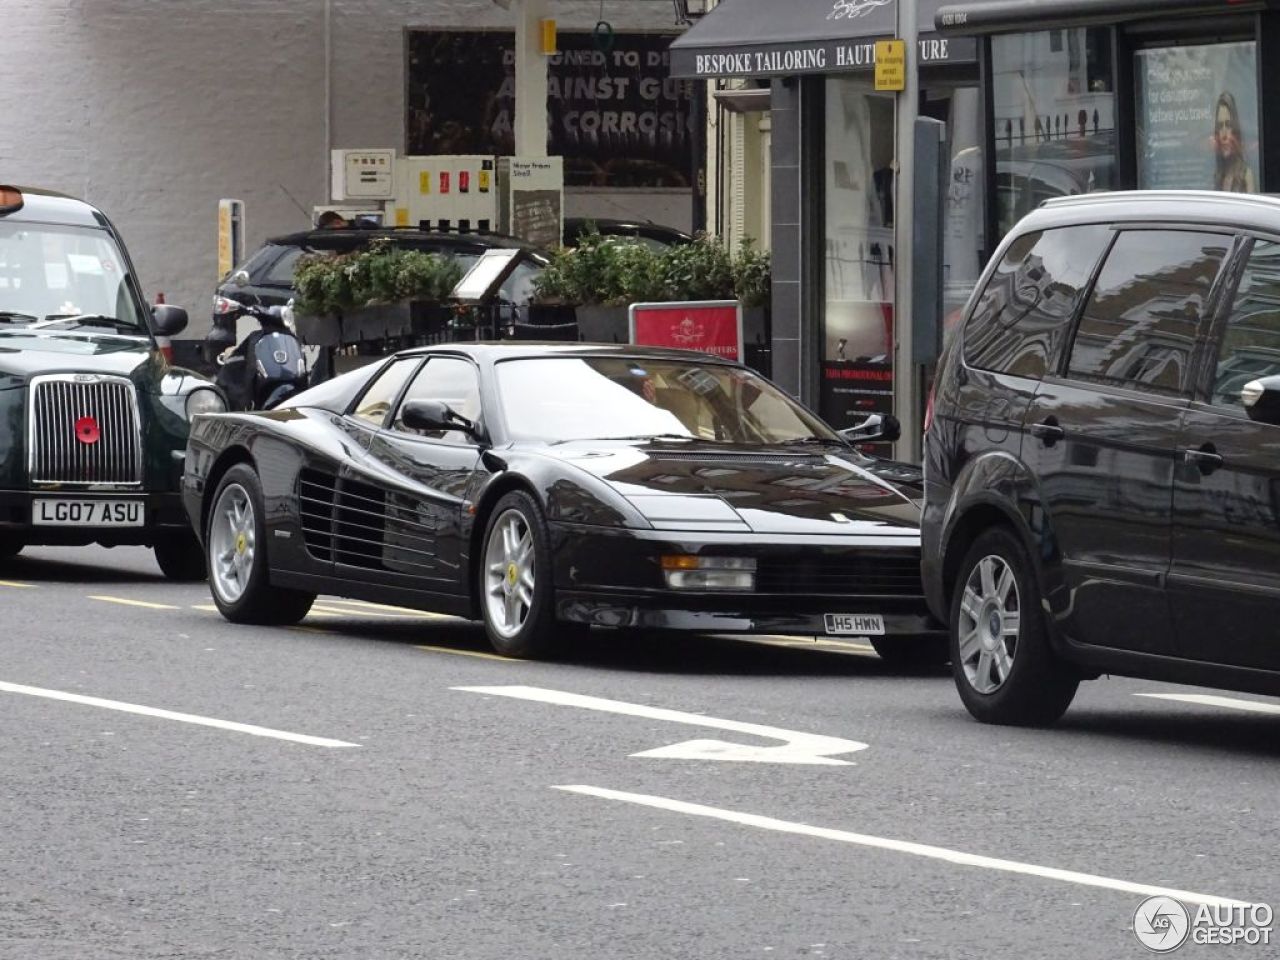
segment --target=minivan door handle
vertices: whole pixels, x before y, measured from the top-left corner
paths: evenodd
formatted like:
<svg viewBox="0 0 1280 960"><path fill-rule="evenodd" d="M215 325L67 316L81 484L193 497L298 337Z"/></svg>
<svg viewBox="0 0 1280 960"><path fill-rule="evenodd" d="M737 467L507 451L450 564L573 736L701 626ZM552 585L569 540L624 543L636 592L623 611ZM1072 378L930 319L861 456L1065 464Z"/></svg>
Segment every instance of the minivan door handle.
<svg viewBox="0 0 1280 960"><path fill-rule="evenodd" d="M1207 475L1224 465L1224 458L1216 452L1216 449L1212 443L1205 443L1199 449L1188 448L1182 451L1184 463L1196 465L1202 475Z"/></svg>
<svg viewBox="0 0 1280 960"><path fill-rule="evenodd" d="M1051 446L1065 436L1065 431L1058 423L1057 418L1051 415L1044 420L1031 426L1030 431L1032 435L1043 441L1046 446Z"/></svg>

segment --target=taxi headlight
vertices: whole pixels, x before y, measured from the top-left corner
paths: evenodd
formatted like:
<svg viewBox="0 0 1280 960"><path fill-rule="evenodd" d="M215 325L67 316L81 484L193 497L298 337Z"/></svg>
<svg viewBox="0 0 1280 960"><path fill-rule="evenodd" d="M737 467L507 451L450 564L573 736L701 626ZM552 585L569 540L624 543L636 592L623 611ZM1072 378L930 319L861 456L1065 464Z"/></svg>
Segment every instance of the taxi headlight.
<svg viewBox="0 0 1280 960"><path fill-rule="evenodd" d="M226 411L226 405L222 397L217 391L209 388L202 388L193 391L187 396L185 406L186 416L188 420L199 414L214 413L221 413Z"/></svg>

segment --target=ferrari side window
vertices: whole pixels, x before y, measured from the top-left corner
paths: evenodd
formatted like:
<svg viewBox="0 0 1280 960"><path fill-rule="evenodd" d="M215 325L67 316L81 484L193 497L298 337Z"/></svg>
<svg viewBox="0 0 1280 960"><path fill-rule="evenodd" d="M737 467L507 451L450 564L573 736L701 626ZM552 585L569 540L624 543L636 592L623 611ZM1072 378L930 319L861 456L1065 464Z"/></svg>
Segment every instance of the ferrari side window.
<svg viewBox="0 0 1280 960"><path fill-rule="evenodd" d="M395 361L372 382L358 402L352 416L376 427L382 427L389 411L405 382L422 361L420 357L410 357Z"/></svg>
<svg viewBox="0 0 1280 960"><path fill-rule="evenodd" d="M481 411L478 374L475 367L468 361L454 357L433 357L415 378L406 392L392 425L395 431L418 433L423 436L457 442L468 442L469 438L461 431L415 431L405 426L402 419L403 404L410 400L434 400L444 402L456 413L473 422L479 419Z"/></svg>

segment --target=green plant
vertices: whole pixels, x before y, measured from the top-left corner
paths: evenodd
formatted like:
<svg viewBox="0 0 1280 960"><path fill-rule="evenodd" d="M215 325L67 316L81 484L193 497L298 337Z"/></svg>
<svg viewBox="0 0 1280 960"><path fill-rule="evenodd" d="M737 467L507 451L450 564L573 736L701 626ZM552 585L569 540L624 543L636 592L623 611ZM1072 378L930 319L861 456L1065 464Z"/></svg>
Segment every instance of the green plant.
<svg viewBox="0 0 1280 960"><path fill-rule="evenodd" d="M732 265L735 298L748 308L769 306L771 300L771 258L768 252L758 250L751 238L744 238L733 258Z"/></svg>
<svg viewBox="0 0 1280 960"><path fill-rule="evenodd" d="M312 255L301 258L295 270L294 281L299 312L319 315L340 312L367 305L390 303L403 300L444 301L463 274L463 269L455 260L435 254L395 248L389 239L379 238L362 250L335 256Z"/></svg>
<svg viewBox="0 0 1280 960"><path fill-rule="evenodd" d="M736 255L718 238L703 235L691 244L658 250L642 243L623 242L591 232L583 237L576 248L557 249L536 283L535 298L542 303L615 306L648 301L707 300L741 299L745 306L760 306L769 302L770 276L770 255L756 249L751 241L744 239Z"/></svg>

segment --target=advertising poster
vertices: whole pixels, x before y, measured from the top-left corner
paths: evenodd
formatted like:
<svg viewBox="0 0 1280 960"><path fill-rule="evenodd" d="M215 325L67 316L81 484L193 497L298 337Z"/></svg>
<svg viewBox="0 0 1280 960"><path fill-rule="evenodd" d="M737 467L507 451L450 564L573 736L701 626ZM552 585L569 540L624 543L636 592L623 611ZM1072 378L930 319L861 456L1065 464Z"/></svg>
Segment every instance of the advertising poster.
<svg viewBox="0 0 1280 960"><path fill-rule="evenodd" d="M630 308L631 340L633 344L699 351L737 362L743 361L743 341L741 311L737 301L708 301L697 303L673 304L668 303L636 304Z"/></svg>
<svg viewBox="0 0 1280 960"><path fill-rule="evenodd" d="M616 33L609 50L598 49L592 34L559 33L559 51L548 59L548 154L563 157L566 186L688 188L692 157L691 84L669 77L669 35ZM495 31L414 31L409 35L407 145L409 154L514 154L515 67L514 34Z"/></svg>
<svg viewBox="0 0 1280 960"><path fill-rule="evenodd" d="M1258 191L1258 116L1255 45L1252 41L1141 50L1136 55L1139 186L1148 189L1203 189L1253 193Z"/></svg>

